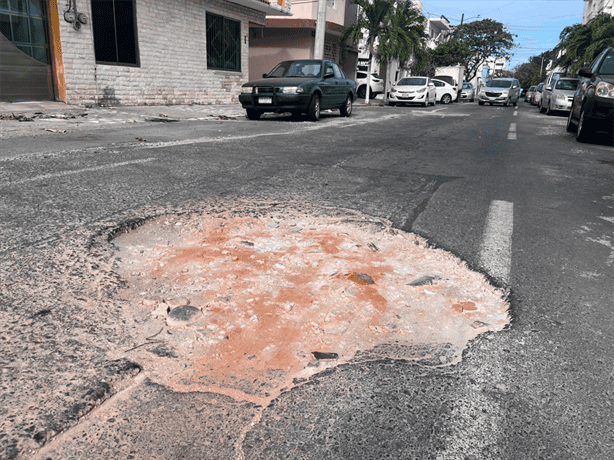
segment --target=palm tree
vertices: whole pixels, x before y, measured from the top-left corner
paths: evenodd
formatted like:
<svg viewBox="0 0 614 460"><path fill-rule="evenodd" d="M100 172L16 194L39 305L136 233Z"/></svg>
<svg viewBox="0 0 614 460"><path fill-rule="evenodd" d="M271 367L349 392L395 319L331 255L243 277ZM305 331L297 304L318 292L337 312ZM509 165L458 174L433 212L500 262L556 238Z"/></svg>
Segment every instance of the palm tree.
<svg viewBox="0 0 614 460"><path fill-rule="evenodd" d="M355 3L359 8L360 13L356 23L351 25L345 29L340 39L341 43L345 44L349 39L355 47L364 33L368 43L369 61L367 75L367 89L365 101L369 104L371 77L371 64L376 42L380 36L382 36L386 29L386 17L393 4L393 0L356 0Z"/></svg>
<svg viewBox="0 0 614 460"><path fill-rule="evenodd" d="M378 54L380 60L388 63L392 60L398 60L400 67L404 67L407 62L418 54L421 54L425 47L426 42L425 25L425 19L421 12L408 0L402 0L396 2L387 15L387 27L379 38ZM384 92L386 96L388 92L388 78L386 78Z"/></svg>
<svg viewBox="0 0 614 460"><path fill-rule="evenodd" d="M592 62L595 57L608 46L614 45L614 18L606 14L601 14L593 18L588 24L577 24L564 28L560 35L560 42L555 49L555 52L564 50L564 54L561 54L554 64L563 67L567 70L575 71L586 63Z"/></svg>

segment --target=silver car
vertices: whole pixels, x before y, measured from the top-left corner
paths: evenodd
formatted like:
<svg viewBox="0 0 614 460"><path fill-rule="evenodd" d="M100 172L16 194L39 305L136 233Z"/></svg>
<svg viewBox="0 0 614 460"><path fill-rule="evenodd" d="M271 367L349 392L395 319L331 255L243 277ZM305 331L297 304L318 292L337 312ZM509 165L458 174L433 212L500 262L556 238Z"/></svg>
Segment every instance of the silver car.
<svg viewBox="0 0 614 460"><path fill-rule="evenodd" d="M496 78L489 81L480 91L478 98L479 105L499 103L505 106L512 104L516 107L520 96L520 85L518 80L514 78Z"/></svg>
<svg viewBox="0 0 614 460"><path fill-rule="evenodd" d="M549 115L553 114L553 112L567 112L570 110L579 81L577 78L559 78L554 84L554 86L547 87L547 93L545 90L543 93L541 104L542 109Z"/></svg>
<svg viewBox="0 0 614 460"><path fill-rule="evenodd" d="M545 83L541 83L535 88L535 93L530 104L539 106L539 104L541 101L544 84Z"/></svg>
<svg viewBox="0 0 614 460"><path fill-rule="evenodd" d="M464 82L462 88L461 93L461 97L460 95L461 100L469 100L470 102L474 102L475 94L475 90L471 82Z"/></svg>

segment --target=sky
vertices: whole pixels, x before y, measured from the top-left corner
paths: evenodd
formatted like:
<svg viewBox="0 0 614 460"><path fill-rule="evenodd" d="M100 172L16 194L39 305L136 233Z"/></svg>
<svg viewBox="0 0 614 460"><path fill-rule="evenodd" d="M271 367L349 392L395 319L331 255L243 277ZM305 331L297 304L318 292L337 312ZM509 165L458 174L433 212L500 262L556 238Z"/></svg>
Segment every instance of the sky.
<svg viewBox="0 0 614 460"><path fill-rule="evenodd" d="M483 19L492 19L501 23L512 33L519 35L513 38L518 46L512 51L514 55L507 64L507 69L511 70L518 65L528 61L529 57L538 55L542 52L555 47L558 43L560 33L564 27L582 22L584 0L516 0L512 1L500 0L422 0L423 8L423 14L427 17L439 17L443 15L450 21L451 25L459 25L463 14L465 23Z"/></svg>

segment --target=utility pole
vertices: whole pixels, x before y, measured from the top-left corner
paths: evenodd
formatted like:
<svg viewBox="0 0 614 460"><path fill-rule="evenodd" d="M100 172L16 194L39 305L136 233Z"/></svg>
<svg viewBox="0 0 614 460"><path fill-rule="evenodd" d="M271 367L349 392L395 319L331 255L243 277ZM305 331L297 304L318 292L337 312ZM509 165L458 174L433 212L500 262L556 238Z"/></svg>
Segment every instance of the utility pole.
<svg viewBox="0 0 614 460"><path fill-rule="evenodd" d="M316 28L314 48L314 59L324 59L324 47L326 27L326 18L327 0L318 0L318 11L317 15Z"/></svg>
<svg viewBox="0 0 614 460"><path fill-rule="evenodd" d="M544 57L542 56L541 64L540 69L540 81L542 77L543 67Z"/></svg>

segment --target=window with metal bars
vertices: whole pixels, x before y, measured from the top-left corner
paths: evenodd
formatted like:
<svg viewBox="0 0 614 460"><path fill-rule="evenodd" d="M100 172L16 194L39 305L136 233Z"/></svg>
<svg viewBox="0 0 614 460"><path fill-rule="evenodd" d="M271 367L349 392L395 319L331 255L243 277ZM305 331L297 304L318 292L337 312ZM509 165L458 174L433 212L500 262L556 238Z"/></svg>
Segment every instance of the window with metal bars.
<svg viewBox="0 0 614 460"><path fill-rule="evenodd" d="M234 71L241 72L241 22L237 21L213 14L207 13L206 17L207 39L207 65L208 69Z"/></svg>
<svg viewBox="0 0 614 460"><path fill-rule="evenodd" d="M92 22L96 63L127 66L139 66L139 59L137 35L135 0L91 0L92 8Z"/></svg>

